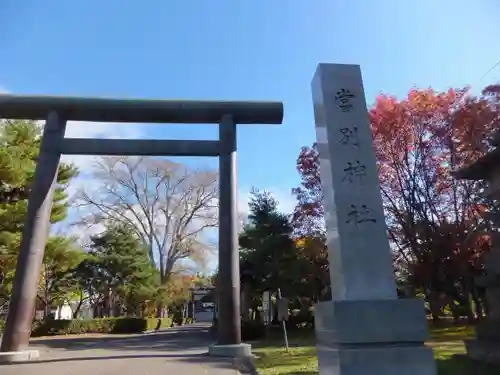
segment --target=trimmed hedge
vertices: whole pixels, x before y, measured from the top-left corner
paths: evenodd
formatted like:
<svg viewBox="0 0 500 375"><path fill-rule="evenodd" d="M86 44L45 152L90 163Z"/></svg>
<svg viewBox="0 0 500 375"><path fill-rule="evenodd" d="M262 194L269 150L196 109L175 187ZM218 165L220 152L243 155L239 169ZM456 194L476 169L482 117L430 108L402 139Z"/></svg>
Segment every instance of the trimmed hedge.
<svg viewBox="0 0 500 375"><path fill-rule="evenodd" d="M146 331L154 330L158 324L158 318L153 318L117 317L119 318L104 318L88 320L57 320L33 321L31 337L78 334L95 333L102 333L123 334L140 333ZM173 321L169 318L162 318L160 328L166 328L171 327ZM0 332L3 331L4 322L0 320Z"/></svg>

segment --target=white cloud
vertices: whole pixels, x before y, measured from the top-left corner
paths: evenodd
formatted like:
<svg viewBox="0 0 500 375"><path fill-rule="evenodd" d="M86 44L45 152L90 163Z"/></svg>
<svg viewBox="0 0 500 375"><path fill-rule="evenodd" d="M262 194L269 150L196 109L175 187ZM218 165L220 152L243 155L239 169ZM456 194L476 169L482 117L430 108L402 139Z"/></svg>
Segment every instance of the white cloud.
<svg viewBox="0 0 500 375"><path fill-rule="evenodd" d="M143 126L139 124L107 123L89 122L69 121L66 129L65 136L69 138L90 138L113 139L126 139L141 138L143 134L142 130ZM73 180L66 191L71 199L77 191L84 185L92 187L93 184L97 183L87 177L85 172L91 167L95 157L91 156L65 155L61 158L63 162L75 164L81 172L80 176ZM53 232L57 233L72 234L82 237L83 234L95 234L103 229L97 227L89 229L76 228L69 225L71 221L76 215L76 210L70 208L69 215L70 219L54 227ZM0 85L0 94L4 94L11 93L4 86Z"/></svg>
<svg viewBox="0 0 500 375"><path fill-rule="evenodd" d="M141 125L135 124L109 123L69 121L64 135L68 138L87 138L110 139L128 139L141 138L143 134L141 129ZM62 162L68 163L72 163L80 170L80 175L76 178L72 180L67 190L70 201L80 189L84 188L88 190L94 190L100 182L89 178L88 173L92 166L95 160L96 156L67 155L63 155ZM84 240L90 236L102 232L103 227L98 225L89 228L71 225L78 217L78 210L75 208L70 208L68 218L65 222L61 223L53 228L53 233L58 233L63 232L68 235L73 235Z"/></svg>
<svg viewBox="0 0 500 375"><path fill-rule="evenodd" d="M126 139L141 138L142 133L140 125L132 124L110 123L89 122L69 121L64 135L68 138L87 138L110 139ZM67 190L70 200L78 190L84 185L90 189L98 182L88 178L86 173L91 169L96 157L94 156L70 155L63 155L62 162L68 163L72 163L77 166L80 171L80 176L73 180Z"/></svg>
<svg viewBox="0 0 500 375"><path fill-rule="evenodd" d="M144 126L139 124L134 124L102 122L94 122L68 121L67 127L65 135L69 138L106 138L110 139L115 138L131 138L140 137L142 133L141 128Z"/></svg>
<svg viewBox="0 0 500 375"><path fill-rule="evenodd" d="M65 136L68 138L87 138L110 139L128 139L141 138L142 134L141 125L133 124L111 123L87 122L73 121L69 121L67 125ZM83 171L89 168L92 164L95 157L90 156L66 155L61 160L65 162L72 162Z"/></svg>

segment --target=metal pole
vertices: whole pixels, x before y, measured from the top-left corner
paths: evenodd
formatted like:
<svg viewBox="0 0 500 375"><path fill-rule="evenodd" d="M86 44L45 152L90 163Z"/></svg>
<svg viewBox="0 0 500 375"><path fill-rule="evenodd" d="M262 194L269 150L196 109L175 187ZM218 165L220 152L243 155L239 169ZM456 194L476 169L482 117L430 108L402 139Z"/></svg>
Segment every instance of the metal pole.
<svg viewBox="0 0 500 375"><path fill-rule="evenodd" d="M224 116L219 126L219 139L221 143L221 150L219 158L219 262L219 273L217 286L218 302L218 345L233 345L241 343L240 296L239 261L238 232L236 155L236 126L231 116Z"/></svg>
<svg viewBox="0 0 500 375"><path fill-rule="evenodd" d="M34 179L29 198L26 218L23 230L19 256L17 263L11 299L0 351L5 352L23 350L28 346L34 312L40 274L45 248L50 227L50 218L52 206L52 199L56 183L60 158L60 146L64 136L66 121L59 118L57 112L50 112L47 118L42 137L37 165L36 166Z"/></svg>
<svg viewBox="0 0 500 375"><path fill-rule="evenodd" d="M284 336L284 340L286 351L290 350L289 349L288 337L287 335L286 324L284 314L283 315L283 316L278 315L278 318L281 319L282 327ZM280 314L279 308L280 304L281 299L282 301L282 296L280 288L278 288L277 291L277 300L278 314Z"/></svg>

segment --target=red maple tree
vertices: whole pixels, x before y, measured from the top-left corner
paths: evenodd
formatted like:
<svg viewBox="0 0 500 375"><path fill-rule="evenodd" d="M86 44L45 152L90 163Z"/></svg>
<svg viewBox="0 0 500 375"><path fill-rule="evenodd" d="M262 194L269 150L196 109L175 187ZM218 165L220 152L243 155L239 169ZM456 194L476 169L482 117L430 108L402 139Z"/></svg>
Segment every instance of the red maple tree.
<svg viewBox="0 0 500 375"><path fill-rule="evenodd" d="M479 96L470 95L468 88L453 89L443 92L413 89L402 100L386 95L380 95L369 111L381 188L389 236L395 255L395 267L417 288L423 291L437 315L441 301L444 294L452 308L469 307L470 296L479 302L478 292L472 277L481 272L480 255L489 248L489 240L481 229L484 221L486 205L479 203L480 183L454 179L451 172L481 157L490 147L488 141L497 127L500 111L500 85L488 86ZM301 236L316 236L324 233L324 223L323 192L320 179L320 168L317 150L314 146L302 148L297 161L297 169L301 178L301 185L292 191L298 200L293 219L297 234ZM472 311L466 311L467 315L472 316Z"/></svg>

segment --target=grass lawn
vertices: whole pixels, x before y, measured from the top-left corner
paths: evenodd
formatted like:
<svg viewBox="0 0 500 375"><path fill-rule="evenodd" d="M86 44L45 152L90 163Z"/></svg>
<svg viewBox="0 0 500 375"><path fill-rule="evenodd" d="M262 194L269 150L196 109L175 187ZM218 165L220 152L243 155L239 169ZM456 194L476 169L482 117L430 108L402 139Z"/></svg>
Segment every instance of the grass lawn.
<svg viewBox="0 0 500 375"><path fill-rule="evenodd" d="M272 334L270 338L252 343L254 353L257 357L256 364L261 375L318 375L316 352L314 345L314 332L299 332L289 334L290 349L287 353L284 349L282 339L276 334ZM438 375L500 375L500 368L485 364L476 362L459 355L466 353L462 340L469 337L473 337L474 333L473 328L462 326L458 327L431 329L431 341L427 344L433 347L438 368Z"/></svg>

